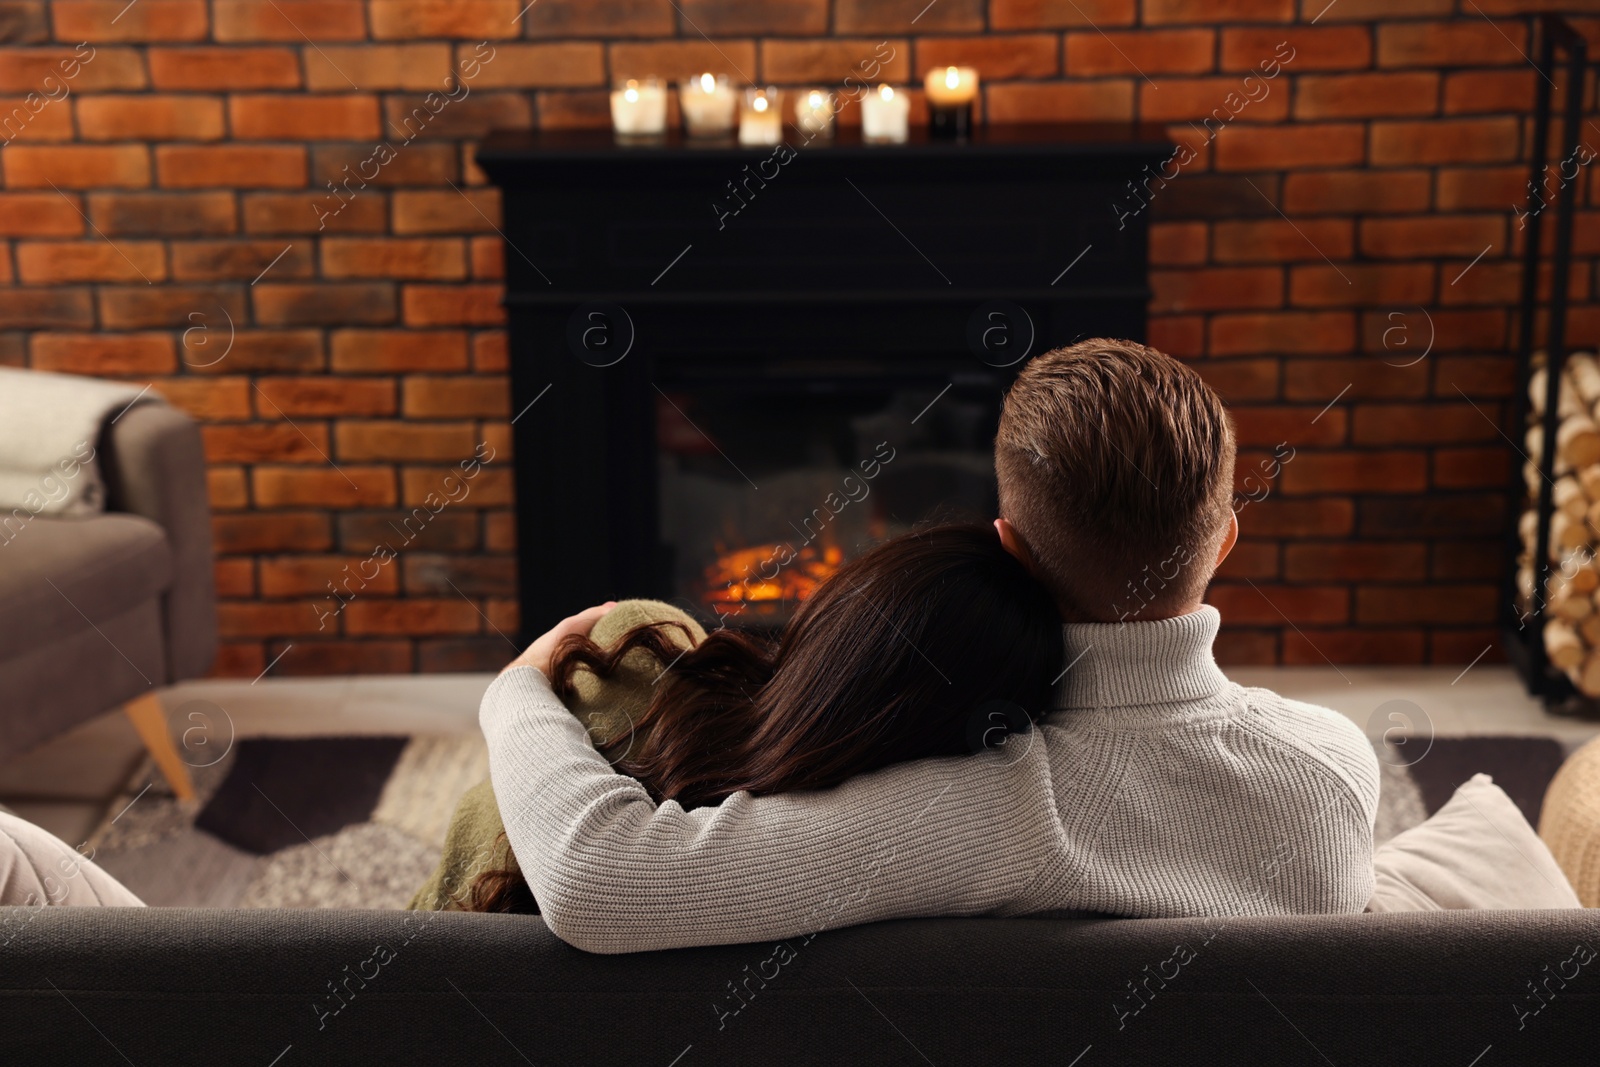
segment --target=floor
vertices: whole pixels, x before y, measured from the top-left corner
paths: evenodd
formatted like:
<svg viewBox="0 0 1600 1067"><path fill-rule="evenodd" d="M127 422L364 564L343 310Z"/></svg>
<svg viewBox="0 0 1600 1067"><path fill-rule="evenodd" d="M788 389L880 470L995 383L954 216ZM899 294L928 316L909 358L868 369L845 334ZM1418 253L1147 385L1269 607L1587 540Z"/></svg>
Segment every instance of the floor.
<svg viewBox="0 0 1600 1067"><path fill-rule="evenodd" d="M493 676L489 674L440 675L190 682L161 694L175 735L183 738L185 758L196 765L219 759L233 739L243 736L447 732L475 730L478 702ZM1600 734L1600 722L1550 716L1525 694L1509 667L1482 666L1462 672L1454 668L1260 668L1229 671L1240 684L1272 689L1288 697L1335 708L1373 736L1393 731L1416 737L1476 735L1552 736L1570 745ZM100 822L143 751L127 719L115 712L87 724L0 768L0 803L68 841L83 841Z"/></svg>

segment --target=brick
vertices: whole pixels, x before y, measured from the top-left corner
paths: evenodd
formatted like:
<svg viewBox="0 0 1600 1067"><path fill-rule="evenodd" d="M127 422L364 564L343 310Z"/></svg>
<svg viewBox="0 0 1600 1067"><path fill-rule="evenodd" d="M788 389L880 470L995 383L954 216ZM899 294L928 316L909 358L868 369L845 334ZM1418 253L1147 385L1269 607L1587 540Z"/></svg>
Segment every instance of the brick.
<svg viewBox="0 0 1600 1067"><path fill-rule="evenodd" d="M16 247L16 262L19 279L25 284L44 285L80 282L113 281L160 281L166 278L165 253L160 241L124 241L114 244L108 240L70 242L19 242Z"/></svg>
<svg viewBox="0 0 1600 1067"><path fill-rule="evenodd" d="M472 368L479 373L505 373L509 368L506 333L502 330L480 332L472 338Z"/></svg>
<svg viewBox="0 0 1600 1067"><path fill-rule="evenodd" d="M1360 536L1364 538L1396 537L1413 538L1461 538L1499 536L1504 532L1505 497L1504 493L1484 494L1435 494L1420 496L1379 498L1363 501L1359 526Z"/></svg>
<svg viewBox="0 0 1600 1067"><path fill-rule="evenodd" d="M1517 120L1513 118L1471 119L1373 122L1371 140L1371 165L1378 166L1483 162L1488 163L1516 160L1519 150L1519 133Z"/></svg>
<svg viewBox="0 0 1600 1067"><path fill-rule="evenodd" d="M483 627L483 621L474 604L459 597L432 599L410 597L405 599L380 599L358 598L348 604L343 613L345 632L351 635L403 635L476 633Z"/></svg>
<svg viewBox="0 0 1600 1067"><path fill-rule="evenodd" d="M58 92L62 86L75 93L147 88L140 51L130 48L93 48L85 44L74 48L66 47L17 49L0 47L0 92Z"/></svg>
<svg viewBox="0 0 1600 1067"><path fill-rule="evenodd" d="M564 91L560 92L541 92L537 94L539 126L544 129L566 129L581 128L606 129L610 128L609 93L595 91ZM838 120L843 124L848 123L851 112L847 109ZM669 116L674 107L669 98Z"/></svg>
<svg viewBox="0 0 1600 1067"><path fill-rule="evenodd" d="M1287 629L1283 634L1282 665L1287 666L1324 666L1329 663L1351 665L1411 665L1422 661L1424 637L1422 631L1387 628L1379 629L1333 629L1311 628L1304 630Z"/></svg>
<svg viewBox="0 0 1600 1067"><path fill-rule="evenodd" d="M221 601L217 607L219 633L225 638L239 638L310 635L321 632L323 612L316 601L305 600L289 602L251 602Z"/></svg>
<svg viewBox="0 0 1600 1067"><path fill-rule="evenodd" d="M742 80L741 71L753 73L757 70L756 46L752 40L724 40L714 43L698 39L645 43L633 42L615 42L608 46L609 68L618 77L642 76L652 74L673 81L681 81L707 71L726 74L736 82Z"/></svg>
<svg viewBox="0 0 1600 1067"><path fill-rule="evenodd" d="M1290 266L1290 302L1297 306L1341 307L1367 305L1420 305L1431 301L1434 290L1435 267L1431 264L1379 265L1346 263L1340 266L1312 264Z"/></svg>
<svg viewBox="0 0 1600 1067"><path fill-rule="evenodd" d="M201 427L208 462L328 464L329 437L326 426L320 423L303 422L297 425L274 423Z"/></svg>
<svg viewBox="0 0 1600 1067"><path fill-rule="evenodd" d="M1190 266L1206 263L1208 253L1208 226L1201 222L1155 224L1150 227L1150 262L1157 266Z"/></svg>
<svg viewBox="0 0 1600 1067"><path fill-rule="evenodd" d="M230 333L220 314L211 319L197 320L205 328L203 332L185 331L182 337L182 357L192 370L202 373L259 371L274 372L303 372L320 370L324 363L321 335L317 330L290 330L284 331L235 329Z"/></svg>
<svg viewBox="0 0 1600 1067"><path fill-rule="evenodd" d="M365 186L381 187L417 185L440 185L460 179L460 166L454 145L410 143L379 166L372 147L335 145L314 147L312 154L313 184L320 188L330 182L341 187L342 195L347 199L353 194L360 194ZM324 194L324 200L332 202L331 195ZM375 177L365 177L375 171Z"/></svg>
<svg viewBox="0 0 1600 1067"><path fill-rule="evenodd" d="M263 234L362 233L382 233L386 227L386 206L384 193L372 191L342 202L330 192L302 193L257 193L244 196L242 211L245 231Z"/></svg>
<svg viewBox="0 0 1600 1067"><path fill-rule="evenodd" d="M392 561L384 561L369 555L300 555L267 557L259 560L262 597L275 598L317 597L335 596L348 601L352 596L371 595L393 596L399 589L399 569ZM332 609L332 605L324 601L324 607Z"/></svg>
<svg viewBox="0 0 1600 1067"><path fill-rule="evenodd" d="M901 3L896 0L834 0L834 32L841 34L862 33L935 33L957 31L982 31L985 27L984 0L943 0L919 13L916 6ZM993 28L1002 28L996 14Z"/></svg>
<svg viewBox="0 0 1600 1067"><path fill-rule="evenodd" d="M331 336L332 370L343 373L369 373L423 371L462 371L467 369L467 339L464 332L452 330L335 330Z"/></svg>
<svg viewBox="0 0 1600 1067"><path fill-rule="evenodd" d="M903 83L911 79L911 45L904 38L881 41L870 39L766 40L760 46L760 67L763 80L781 84L808 84L833 85L851 78L853 83L882 82ZM876 76L868 77L865 72L876 67L880 68Z"/></svg>
<svg viewBox="0 0 1600 1067"><path fill-rule="evenodd" d="M1214 645L1214 653L1217 663L1226 666L1272 666L1278 664L1278 630L1247 630L1230 627L1225 621Z"/></svg>
<svg viewBox="0 0 1600 1067"><path fill-rule="evenodd" d="M405 589L408 595L471 596L514 596L516 592L516 560L509 556L488 557L478 556L467 557L435 554L411 553L403 560Z"/></svg>
<svg viewBox="0 0 1600 1067"><path fill-rule="evenodd" d="M441 418L502 417L509 414L509 384L503 376L410 376L404 380L403 411L407 418Z"/></svg>
<svg viewBox="0 0 1600 1067"><path fill-rule="evenodd" d="M1350 500L1338 498L1324 498L1305 500L1286 499L1276 495L1251 505L1241 514L1241 526L1253 537L1334 537L1349 536L1354 524L1354 507Z"/></svg>
<svg viewBox="0 0 1600 1067"><path fill-rule="evenodd" d="M479 422L481 443L489 448L488 455L490 459L505 463L511 460L514 450L510 421L487 421Z"/></svg>
<svg viewBox="0 0 1600 1067"><path fill-rule="evenodd" d="M504 277L504 246L502 240L497 236L472 238L469 242L469 255L472 277L476 279L500 279Z"/></svg>
<svg viewBox="0 0 1600 1067"><path fill-rule="evenodd" d="M88 197L88 213L98 231L110 237L125 236L150 236L187 237L232 234L237 228L234 196L227 192L192 192L183 194L163 193L90 193Z"/></svg>
<svg viewBox="0 0 1600 1067"><path fill-rule="evenodd" d="M19 332L0 333L0 366L6 366L20 368L27 366L27 348L25 335Z"/></svg>
<svg viewBox="0 0 1600 1067"><path fill-rule="evenodd" d="M215 585L219 596L226 598L249 598L255 594L254 565L252 560L244 559L216 560L213 567ZM212 500L215 507L216 494L212 492Z"/></svg>
<svg viewBox="0 0 1600 1067"><path fill-rule="evenodd" d="M53 0L51 6L56 36L63 40L90 41L122 41L142 44L157 41L203 41L209 28L205 0L144 0L132 5L122 0Z"/></svg>
<svg viewBox="0 0 1600 1067"><path fill-rule="evenodd" d="M311 469L271 466L256 466L251 474L254 504L259 508L326 507L335 509L392 506L397 502L395 478L392 467L346 465L336 469Z"/></svg>
<svg viewBox="0 0 1600 1067"><path fill-rule="evenodd" d="M1205 381L1230 405L1246 401L1276 399L1279 392L1279 363L1273 359L1220 359L1209 358L1193 365Z"/></svg>
<svg viewBox="0 0 1600 1067"><path fill-rule="evenodd" d="M407 466L402 474L402 502L408 506L427 504L430 495L436 500L448 497L457 505L474 508L510 506L515 500L512 473L507 467L489 467L480 469L474 478L466 479L456 467L432 468Z"/></svg>
<svg viewBox="0 0 1600 1067"><path fill-rule="evenodd" d="M1288 545L1285 549L1285 577L1292 582L1347 581L1421 580L1427 569L1428 546L1423 543L1309 543Z"/></svg>
<svg viewBox="0 0 1600 1067"><path fill-rule="evenodd" d="M1279 262L1301 260L1348 259L1354 252L1354 230L1350 221L1339 219L1310 219L1294 221L1281 218L1235 222L1218 222L1213 229L1213 256L1216 263Z"/></svg>
<svg viewBox="0 0 1600 1067"><path fill-rule="evenodd" d="M1181 23L1252 22L1292 22L1295 17L1295 0L1143 0L1143 24L1150 25Z"/></svg>
<svg viewBox="0 0 1600 1067"><path fill-rule="evenodd" d="M485 616L490 627L502 633L509 632L516 633L520 627L520 612L518 603L514 600L489 598L484 604Z"/></svg>
<svg viewBox="0 0 1600 1067"><path fill-rule="evenodd" d="M207 678L241 678L252 679L258 677L268 665L264 649L259 642L220 642L217 654Z"/></svg>
<svg viewBox="0 0 1600 1067"><path fill-rule="evenodd" d="M474 89L469 96L452 101L449 106L436 111L425 104L425 97L411 94L386 94L383 102L385 126L398 137L424 139L457 139L467 137L481 137L495 129L526 128L534 126L534 112L528 95L517 92L493 92Z"/></svg>
<svg viewBox="0 0 1600 1067"><path fill-rule="evenodd" d="M1142 29L1129 31L1110 31L1103 34L1092 30L1068 33L1065 38L1065 58L1067 75L1075 77L1097 77L1113 75L1151 76L1161 74L1197 74L1210 72L1214 66L1215 32L1209 29L1163 30Z"/></svg>
<svg viewBox="0 0 1600 1067"><path fill-rule="evenodd" d="M1299 494L1334 492L1389 493L1419 492L1427 487L1427 457L1425 453L1400 451L1317 453L1301 451L1291 463L1285 464L1280 486L1285 494Z"/></svg>
<svg viewBox="0 0 1600 1067"><path fill-rule="evenodd" d="M50 188L77 189L97 187L137 188L150 185L150 169L147 149L140 145L86 146L81 145L42 147L17 145L6 149L5 178L7 188Z"/></svg>
<svg viewBox="0 0 1600 1067"><path fill-rule="evenodd" d="M321 263L323 276L329 278L417 278L447 280L465 278L467 272L464 246L459 239L330 238L321 242Z"/></svg>
<svg viewBox="0 0 1600 1067"><path fill-rule="evenodd" d="M1443 261L1440 265L1440 298L1442 303L1450 305L1477 304L1514 304L1521 291L1522 270L1521 261L1507 258L1500 254L1492 252L1474 264L1467 258ZM1572 300L1581 301L1588 290L1587 264L1580 261L1573 264L1569 296ZM1541 269L1541 289L1547 292L1551 282L1550 273L1547 267Z"/></svg>
<svg viewBox="0 0 1600 1067"><path fill-rule="evenodd" d="M1271 449L1281 444L1296 448L1343 445L1346 435L1346 413L1340 409L1324 410L1322 405L1301 407L1273 406L1240 406L1232 411L1239 447ZM1242 457L1237 470L1241 477L1249 475L1254 486L1270 474L1274 465L1282 466L1293 459L1281 462L1272 456L1265 454L1247 464Z"/></svg>
<svg viewBox="0 0 1600 1067"><path fill-rule="evenodd" d="M431 513L427 507L408 510L346 513L337 516L340 549L371 554L379 545L386 545L397 552L409 550L447 551L470 551L478 548L479 527L476 515L468 511Z"/></svg>
<svg viewBox="0 0 1600 1067"><path fill-rule="evenodd" d="M297 89L301 87L300 64L295 50L280 47L234 48L227 47L173 48L151 47L147 55L151 85L161 90L212 91L278 89Z"/></svg>
<svg viewBox="0 0 1600 1067"><path fill-rule="evenodd" d="M332 45L304 50L306 88L314 91L341 92L359 87L362 91L415 89L428 90L443 88L453 71L450 45L441 43L398 45Z"/></svg>
<svg viewBox="0 0 1600 1067"><path fill-rule="evenodd" d="M744 3L739 0L683 0L679 6L683 31L712 36L742 34L789 35L826 35L829 28L829 0L773 0L757 5Z"/></svg>
<svg viewBox="0 0 1600 1067"><path fill-rule="evenodd" d="M1446 357L1436 361L1435 390L1439 395L1448 396L1460 394L1472 397L1508 397L1515 391L1514 365L1508 356L1487 356L1483 357Z"/></svg>
<svg viewBox="0 0 1600 1067"><path fill-rule="evenodd" d="M1278 307L1282 302L1283 274L1281 269L1262 267L1234 267L1192 271L1151 271L1152 311L1217 310Z"/></svg>
<svg viewBox="0 0 1600 1067"><path fill-rule="evenodd" d="M44 0L7 0L0 4L0 40L15 44L44 43L50 39L50 25Z"/></svg>
<svg viewBox="0 0 1600 1067"><path fill-rule="evenodd" d="M1360 239L1362 253L1372 257L1417 259L1454 255L1475 256L1489 246L1503 242L1505 238L1505 221L1499 216L1430 216L1362 221Z"/></svg>
<svg viewBox="0 0 1600 1067"><path fill-rule="evenodd" d="M1147 343L1168 354L1178 357L1197 357L1205 354L1205 321L1202 315L1162 315L1154 318L1149 322Z"/></svg>
<svg viewBox="0 0 1600 1067"><path fill-rule="evenodd" d="M1347 123L1327 123L1251 128L1235 122L1223 130L1216 138L1216 165L1219 170L1248 170L1329 168L1363 163L1366 152L1366 135L1364 126Z"/></svg>
<svg viewBox="0 0 1600 1067"><path fill-rule="evenodd" d="M411 642L403 640L376 641L302 640L293 643L292 649L273 666L273 674L305 677L408 673L414 668ZM274 658L291 646L274 643L267 649Z"/></svg>
<svg viewBox="0 0 1600 1067"><path fill-rule="evenodd" d="M1425 351L1481 350L1502 351L1506 348L1507 320L1504 310L1425 310L1413 308L1405 310L1377 311L1364 312L1362 323L1362 348L1380 355L1389 363L1398 365L1414 362Z"/></svg>
<svg viewBox="0 0 1600 1067"><path fill-rule="evenodd" d="M479 65L477 76L471 80L472 90L502 88L535 88L601 86L606 85L605 55L600 43L574 42L570 43L523 43L498 45L493 61ZM466 45L457 48L457 63L464 66L474 54Z"/></svg>
<svg viewBox="0 0 1600 1067"><path fill-rule="evenodd" d="M264 277L279 279L312 276L311 248L305 243L286 244L281 241L195 241L172 243L173 276L179 280L208 280L235 279L253 282Z"/></svg>
<svg viewBox="0 0 1600 1067"><path fill-rule="evenodd" d="M41 329L60 328L92 328L95 324L93 306L88 289L54 289L47 292L0 288L0 329L33 328Z"/></svg>
<svg viewBox="0 0 1600 1067"><path fill-rule="evenodd" d="M509 511L485 514L485 524L484 548L489 551L514 552L517 546L514 514Z"/></svg>
<svg viewBox="0 0 1600 1067"><path fill-rule="evenodd" d="M1498 630L1491 628L1437 631L1431 634L1429 663L1447 664L1464 669L1474 666L1487 666L1507 662L1504 650L1500 645L1501 635Z"/></svg>
<svg viewBox="0 0 1600 1067"><path fill-rule="evenodd" d="M1224 27L1221 32L1220 65L1222 70L1235 71L1262 70L1262 64L1278 60L1282 66L1297 73L1328 70L1347 71L1370 66L1372 54L1372 34L1368 27L1297 26L1263 28L1249 27ZM1288 51L1279 51L1282 44L1288 44Z"/></svg>
<svg viewBox="0 0 1600 1067"><path fill-rule="evenodd" d="M111 334L105 333L81 334L57 332L37 334L32 338L32 367L39 370L96 375L118 375L171 374L178 368L172 336L166 333Z"/></svg>
<svg viewBox="0 0 1600 1067"><path fill-rule="evenodd" d="M313 325L335 326L356 325L381 325L395 321L395 295L393 285L385 283L346 283L276 284L264 282L252 287L256 321L264 326L290 326Z"/></svg>
<svg viewBox="0 0 1600 1067"><path fill-rule="evenodd" d="M1484 19L1464 19L1459 21L1409 22L1392 22L1377 26L1377 64L1382 67L1443 67L1509 65L1525 62L1526 30L1523 23L1516 21L1491 22Z"/></svg>
<svg viewBox="0 0 1600 1067"><path fill-rule="evenodd" d="M352 94L288 95L242 95L229 97L229 120L233 136L240 140L375 140L383 134L376 95Z"/></svg>
<svg viewBox="0 0 1600 1067"><path fill-rule="evenodd" d="M1425 170L1375 172L1362 171L1314 171L1289 174L1284 183L1283 210L1293 216L1330 214L1378 214L1428 211L1430 204L1431 175Z"/></svg>
<svg viewBox="0 0 1600 1067"><path fill-rule="evenodd" d="M1298 80L1294 114L1297 119L1310 120L1435 114L1438 106L1439 75L1431 72L1396 72L1302 77Z"/></svg>
<svg viewBox="0 0 1600 1067"><path fill-rule="evenodd" d="M530 37L655 37L672 36L677 30L677 16L670 0L543 0L523 11L522 20Z"/></svg>
<svg viewBox="0 0 1600 1067"><path fill-rule="evenodd" d="M1355 347L1355 317L1349 312L1265 312L1217 315L1211 321L1208 353L1212 355L1295 354L1345 353Z"/></svg>
<svg viewBox="0 0 1600 1067"><path fill-rule="evenodd" d="M101 324L111 329L171 328L186 329L196 325L214 327L220 331L228 320L235 324L244 321L245 306L242 291L232 286L173 285L157 287L140 285L131 287L102 287L98 292Z"/></svg>
<svg viewBox="0 0 1600 1067"><path fill-rule="evenodd" d="M274 376L262 377L256 384L259 414L262 419L314 417L357 416L384 416L396 414L396 384L390 379L333 377L327 375L305 376Z"/></svg>
<svg viewBox="0 0 1600 1067"><path fill-rule="evenodd" d="M502 304L503 288L497 285L434 286L430 285L405 285L402 298L404 323L409 326L501 325L505 318Z"/></svg>
<svg viewBox="0 0 1600 1067"><path fill-rule="evenodd" d="M1356 590L1356 622L1364 624L1378 624L1490 622L1494 620L1497 597L1494 587L1487 585L1414 585L1361 587Z"/></svg>
<svg viewBox="0 0 1600 1067"><path fill-rule="evenodd" d="M237 421L251 418L250 381L242 376L207 378L184 376L155 382L155 389L172 404L200 421Z"/></svg>
<svg viewBox="0 0 1600 1067"><path fill-rule="evenodd" d="M1500 440L1498 427L1486 418L1481 408L1465 402L1457 403L1436 402L1431 404L1364 404L1356 407L1353 438L1356 444L1417 444L1450 443Z"/></svg>
<svg viewBox="0 0 1600 1067"><path fill-rule="evenodd" d="M248 490L243 468L235 466L212 466L206 471L209 502L212 510L239 510L248 506ZM253 590L249 588L224 591L219 582L219 596L248 596ZM253 587L253 568L247 565L245 569L250 576L249 582ZM219 561L219 573L226 563L236 563L241 561Z"/></svg>
<svg viewBox="0 0 1600 1067"><path fill-rule="evenodd" d="M69 142L75 138L70 103L55 104L47 98L36 93L27 96L0 99L0 144L32 143L39 144Z"/></svg>
<svg viewBox="0 0 1600 1067"><path fill-rule="evenodd" d="M1134 92L1132 81L1110 80L1076 83L1002 83L985 88L988 121L995 123L1066 121L1130 120L1134 113Z"/></svg>
<svg viewBox="0 0 1600 1067"><path fill-rule="evenodd" d="M417 642L417 671L423 673L493 672L503 668L517 645L508 645L508 638L497 633L482 637L442 638L424 639Z"/></svg>
<svg viewBox="0 0 1600 1067"><path fill-rule="evenodd" d="M342 461L457 461L472 455L477 441L470 422L412 424L404 421L344 420L338 423L335 433L338 457Z"/></svg>
<svg viewBox="0 0 1600 1067"><path fill-rule="evenodd" d="M307 552L326 551L331 545L331 521L325 513L292 513L213 515L212 526L214 547L219 555L242 555L284 551Z"/></svg>
<svg viewBox="0 0 1600 1067"><path fill-rule="evenodd" d="M1448 15L1453 9L1452 0L1342 0L1337 4L1327 9L1322 17L1331 22L1343 20L1380 20L1433 14Z"/></svg>
<svg viewBox="0 0 1600 1067"><path fill-rule="evenodd" d="M1502 447L1479 448L1439 449L1434 454L1432 483L1435 488L1456 489L1478 489L1502 487L1508 483L1511 467L1509 449Z"/></svg>
<svg viewBox="0 0 1600 1067"><path fill-rule="evenodd" d="M306 149L298 146L207 146L157 145L155 149L158 184L171 188L231 187L236 188L288 188L304 186L307 182Z"/></svg>
<svg viewBox="0 0 1600 1067"><path fill-rule="evenodd" d="M1219 567L1215 575L1222 579L1275 579L1279 577L1278 556L1278 546L1275 542L1240 540Z"/></svg>
<svg viewBox="0 0 1600 1067"><path fill-rule="evenodd" d="M1297 360L1289 362L1285 369L1284 394L1286 399L1327 403L1339 396L1341 402L1372 398L1391 399L1423 397L1428 394L1428 377L1425 365L1419 364L1409 367L1387 364L1375 358L1343 360ZM1396 357L1394 363L1403 362Z"/></svg>
<svg viewBox="0 0 1600 1067"><path fill-rule="evenodd" d="M366 37L364 5L323 0L215 0L213 5L214 35L218 41L281 41L299 44L303 41L359 41Z"/></svg>
<svg viewBox="0 0 1600 1067"><path fill-rule="evenodd" d="M1449 581L1498 579L1502 574L1504 544L1501 540L1461 541L1436 543L1433 548L1432 578Z"/></svg>
<svg viewBox="0 0 1600 1067"><path fill-rule="evenodd" d="M82 235L86 228L81 214L80 197L64 196L52 191L47 193L24 193L0 194L0 237L66 237Z"/></svg>
<svg viewBox="0 0 1600 1067"><path fill-rule="evenodd" d="M995 30L1046 29L1132 25L1136 20L1135 0L992 0L990 7L990 29Z"/></svg>
<svg viewBox="0 0 1600 1067"><path fill-rule="evenodd" d="M1054 33L1025 35L962 37L927 37L917 39L915 76L921 80L931 70L952 65L974 66L983 82L1018 78L1053 77L1061 71L1060 46ZM870 80L893 80L890 66L886 65L882 76Z"/></svg>
<svg viewBox="0 0 1600 1067"><path fill-rule="evenodd" d="M1520 70L1471 71L1446 74L1444 81L1444 113L1449 114L1466 114L1518 112L1531 108L1535 86L1535 72L1530 69Z"/></svg>
<svg viewBox="0 0 1600 1067"><path fill-rule="evenodd" d="M1349 615L1349 592L1341 586L1289 586L1261 583L1250 585L1215 584L1208 592L1207 599L1230 624L1285 625L1285 618L1296 624L1347 622Z"/></svg>
<svg viewBox="0 0 1600 1067"><path fill-rule="evenodd" d="M1231 123L1244 122L1279 122L1288 115L1288 83L1260 82L1266 88L1253 99L1246 95L1237 76L1199 78L1167 78L1139 82L1141 119L1159 122L1193 120L1191 145L1210 140Z"/></svg>
<svg viewBox="0 0 1600 1067"><path fill-rule="evenodd" d="M430 38L470 38L475 40L507 38L521 35L518 17L523 5L519 0L383 0L370 6L372 36L377 39Z"/></svg>

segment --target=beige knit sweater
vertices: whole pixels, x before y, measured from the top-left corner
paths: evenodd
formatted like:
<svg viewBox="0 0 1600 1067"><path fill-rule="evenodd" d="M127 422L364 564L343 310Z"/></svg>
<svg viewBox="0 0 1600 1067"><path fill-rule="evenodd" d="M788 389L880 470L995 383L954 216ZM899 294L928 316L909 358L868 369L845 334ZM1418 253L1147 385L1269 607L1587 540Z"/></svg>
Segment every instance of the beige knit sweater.
<svg viewBox="0 0 1600 1067"><path fill-rule="evenodd" d="M685 811L675 801L657 805L636 781L615 773L534 668L508 670L489 688L479 713L507 834L549 927L582 950L611 953L776 939L893 917L1015 915L1062 909L1150 917L1360 912L1373 891L1371 835L1378 794L1377 758L1362 732L1337 712L1231 684L1211 657L1220 616L1205 606L1195 613L1161 621L1065 626L1068 669L1057 687L1057 707L1036 730L984 755L903 764L861 776L830 791L756 797L737 793L718 806Z"/></svg>

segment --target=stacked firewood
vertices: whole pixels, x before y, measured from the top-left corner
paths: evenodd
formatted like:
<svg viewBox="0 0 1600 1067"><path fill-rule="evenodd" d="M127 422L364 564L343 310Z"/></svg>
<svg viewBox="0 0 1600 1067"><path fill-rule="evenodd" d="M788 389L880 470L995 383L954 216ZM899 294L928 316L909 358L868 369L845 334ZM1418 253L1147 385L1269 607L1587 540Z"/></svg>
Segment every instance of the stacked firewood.
<svg viewBox="0 0 1600 1067"><path fill-rule="evenodd" d="M1600 364L1593 353L1575 353L1566 359L1559 392L1559 422L1554 444L1553 509L1545 556L1550 565L1548 584L1543 594L1546 610L1544 641L1549 661L1568 675L1578 689L1590 697L1600 697L1600 563L1596 554L1600 539ZM1525 613L1531 610L1537 599L1535 568L1539 494L1543 477L1538 466L1545 449L1543 417L1547 399L1548 374L1543 353L1537 353L1529 382L1530 420L1526 431L1524 477L1529 495L1519 521L1522 549L1518 559L1518 605Z"/></svg>

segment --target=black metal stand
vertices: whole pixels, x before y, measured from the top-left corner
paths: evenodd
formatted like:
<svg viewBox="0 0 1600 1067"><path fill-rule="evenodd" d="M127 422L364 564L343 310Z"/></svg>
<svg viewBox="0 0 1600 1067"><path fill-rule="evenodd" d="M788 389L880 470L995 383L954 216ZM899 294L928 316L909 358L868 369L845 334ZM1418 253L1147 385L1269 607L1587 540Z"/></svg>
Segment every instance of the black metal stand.
<svg viewBox="0 0 1600 1067"><path fill-rule="evenodd" d="M1557 199L1546 334L1546 395L1542 418L1543 448L1540 456L1526 458L1535 463L1540 474L1534 554L1534 585L1530 604L1519 607L1518 559L1523 549L1518 523L1529 494L1521 464L1513 467L1508 541L1508 565L1504 599L1508 613L1503 629L1508 657L1521 675L1530 695L1542 696L1549 704L1569 700L1576 692L1567 676L1549 665L1543 636L1550 571L1549 541L1552 524L1555 452L1562 373L1567 355L1565 347L1575 199L1577 180L1563 181ZM1562 17L1545 13L1530 20L1539 39L1533 140L1530 155L1529 197L1520 302L1514 426L1520 435L1526 430L1531 408L1529 389L1538 322L1542 242L1553 94L1558 52L1563 53L1567 83L1561 130L1565 148L1560 160L1574 159L1578 145L1588 64L1586 39Z"/></svg>

